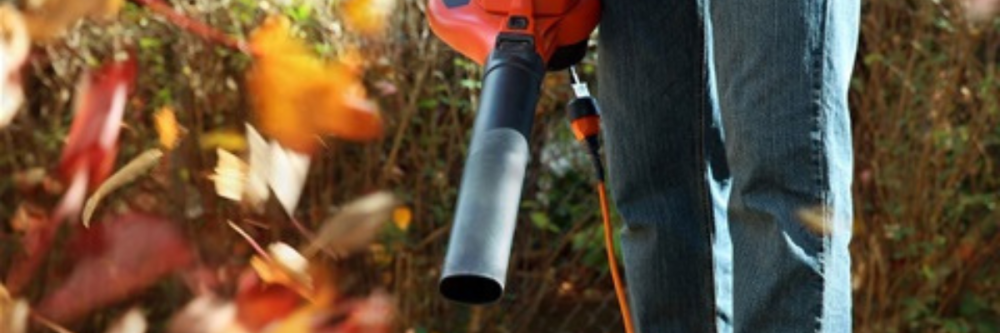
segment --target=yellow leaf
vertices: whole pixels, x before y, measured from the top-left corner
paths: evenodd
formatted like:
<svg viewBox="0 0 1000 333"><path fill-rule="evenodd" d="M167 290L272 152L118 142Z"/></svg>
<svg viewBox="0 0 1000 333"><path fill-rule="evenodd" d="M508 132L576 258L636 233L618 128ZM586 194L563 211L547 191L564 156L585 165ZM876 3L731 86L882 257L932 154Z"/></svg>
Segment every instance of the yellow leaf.
<svg viewBox="0 0 1000 333"><path fill-rule="evenodd" d="M389 15L393 12L396 1L392 0L346 0L341 3L341 10L344 16L344 21L350 31L354 31L368 35L377 35L385 31L388 21Z"/></svg>
<svg viewBox="0 0 1000 333"><path fill-rule="evenodd" d="M291 24L285 17L270 17L252 33L250 42L254 50L255 62L247 76L248 88L261 131L278 141L281 145L302 153L312 153L319 148L321 136L330 135L350 140L363 141L375 139L382 135L381 118L374 103L367 99L365 90L356 74L340 63L330 63L323 61L311 52L306 43L291 36Z"/></svg>
<svg viewBox="0 0 1000 333"><path fill-rule="evenodd" d="M407 230L411 223L412 217L412 212L410 208L404 206L400 206L393 210L393 222L400 230L405 231Z"/></svg>
<svg viewBox="0 0 1000 333"><path fill-rule="evenodd" d="M217 130L205 134L201 136L200 145L201 149L211 149L220 148L229 151L239 152L247 150L247 143L243 134L232 130Z"/></svg>
<svg viewBox="0 0 1000 333"><path fill-rule="evenodd" d="M162 108L154 114L154 124L159 137L159 141L162 147L168 150L174 149L179 141L180 131L176 116L172 108L168 107Z"/></svg>

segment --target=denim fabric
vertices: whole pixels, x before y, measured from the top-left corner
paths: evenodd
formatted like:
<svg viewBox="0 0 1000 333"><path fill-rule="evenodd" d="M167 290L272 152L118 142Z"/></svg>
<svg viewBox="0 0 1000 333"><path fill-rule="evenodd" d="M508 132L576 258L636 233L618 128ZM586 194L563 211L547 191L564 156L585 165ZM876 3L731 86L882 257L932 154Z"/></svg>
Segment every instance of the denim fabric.
<svg viewBox="0 0 1000 333"><path fill-rule="evenodd" d="M625 222L621 233L626 279L639 332L851 332L850 256L848 250L852 225L850 189L853 162L847 92L856 49L860 9L859 0L612 0L604 1L599 47L599 77L611 194Z"/></svg>

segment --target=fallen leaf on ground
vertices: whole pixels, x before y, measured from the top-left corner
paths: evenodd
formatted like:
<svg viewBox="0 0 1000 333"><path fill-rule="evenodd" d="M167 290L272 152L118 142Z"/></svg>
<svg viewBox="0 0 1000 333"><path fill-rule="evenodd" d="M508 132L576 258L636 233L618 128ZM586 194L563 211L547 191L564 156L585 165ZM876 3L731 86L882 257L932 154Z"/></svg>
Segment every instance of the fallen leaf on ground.
<svg viewBox="0 0 1000 333"><path fill-rule="evenodd" d="M347 255L360 250L366 249L384 223L388 222L394 209L397 205L397 201L393 195L387 192L378 192L361 198L347 204L333 217L326 220L315 238L306 246L302 252L306 257L310 257L321 251L338 256Z"/></svg>
<svg viewBox="0 0 1000 333"><path fill-rule="evenodd" d="M107 333L145 333L148 327L148 324L144 314L137 308L133 308L128 311L120 318L108 329Z"/></svg>
<svg viewBox="0 0 1000 333"><path fill-rule="evenodd" d="M57 322L65 323L76 320L99 308L118 302L137 292L149 287L168 274L190 263L193 258L192 252L172 222L158 217L132 213L98 224L93 228L80 230L73 242L83 249L73 251L81 256L62 285L43 298L38 308L41 314Z"/></svg>
<svg viewBox="0 0 1000 333"><path fill-rule="evenodd" d="M29 53L30 42L26 23L19 11L8 3L0 4L0 128L6 127L13 119L20 107L24 99L19 72Z"/></svg>
<svg viewBox="0 0 1000 333"><path fill-rule="evenodd" d="M99 202L107 195L133 181L155 166L160 160L164 153L158 149L152 149L144 152L135 158L123 167L104 182L98 188L85 203L82 218L83 225L88 228L90 220Z"/></svg>
<svg viewBox="0 0 1000 333"><path fill-rule="evenodd" d="M115 15L121 7L125 0L91 0L87 1L73 0L36 0L27 2L25 14L32 38L41 41L49 41L62 35L67 30L72 27L80 20L86 17L101 19L106 19Z"/></svg>
<svg viewBox="0 0 1000 333"><path fill-rule="evenodd" d="M247 77L249 93L261 130L284 146L299 152L310 154L318 149L321 135L331 135L348 140L363 141L375 139L382 135L382 123L376 105L367 99L365 90L356 74L339 63L325 62L312 53L304 41L291 37L291 24L286 17L270 17L252 33L250 41L255 51L255 62Z"/></svg>

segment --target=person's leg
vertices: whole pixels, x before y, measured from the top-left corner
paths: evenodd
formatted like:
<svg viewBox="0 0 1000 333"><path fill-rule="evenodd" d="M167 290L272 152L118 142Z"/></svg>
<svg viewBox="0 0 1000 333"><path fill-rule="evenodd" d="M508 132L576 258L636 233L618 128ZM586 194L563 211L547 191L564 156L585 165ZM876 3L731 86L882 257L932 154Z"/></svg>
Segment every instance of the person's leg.
<svg viewBox="0 0 1000 333"><path fill-rule="evenodd" d="M610 191L625 222L621 236L626 278L638 331L647 333L727 331L730 324L728 235L725 226L725 206L728 196L728 178L718 116L710 100L708 56L700 0L634 0L630 1L605 1L599 40L599 92L603 111ZM718 273L718 280L713 282L713 266ZM721 250L713 261L713 248Z"/></svg>
<svg viewBox="0 0 1000 333"><path fill-rule="evenodd" d="M733 177L729 209L734 261L734 323L736 332L850 332L851 326L850 258L848 250L852 221L850 190L853 166L847 97L850 76L856 49L860 5L858 0L714 0L711 7L719 99L725 130L727 156Z"/></svg>

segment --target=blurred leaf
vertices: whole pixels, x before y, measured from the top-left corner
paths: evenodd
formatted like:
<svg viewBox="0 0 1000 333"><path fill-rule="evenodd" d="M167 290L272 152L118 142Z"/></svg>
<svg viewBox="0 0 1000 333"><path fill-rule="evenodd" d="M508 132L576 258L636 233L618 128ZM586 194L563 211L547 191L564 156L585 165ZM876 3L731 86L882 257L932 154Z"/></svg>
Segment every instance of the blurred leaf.
<svg viewBox="0 0 1000 333"><path fill-rule="evenodd" d="M235 152L245 151L247 148L247 143L243 134L233 130L223 129L225 130L215 130L202 135L200 139L200 145L201 149L215 149L217 148Z"/></svg>
<svg viewBox="0 0 1000 333"><path fill-rule="evenodd" d="M398 229L403 231L407 231L412 221L412 211L409 207L401 206L393 210L392 220Z"/></svg>
<svg viewBox="0 0 1000 333"><path fill-rule="evenodd" d="M225 150L218 148L217 153L218 159L214 174L209 177L214 182L216 193L221 197L237 202L241 201L246 184L248 165L237 156Z"/></svg>
<svg viewBox="0 0 1000 333"><path fill-rule="evenodd" d="M115 16L125 0L92 0L88 1L68 0L35 0L27 2L25 14L32 39L40 41L49 41L62 35L65 31L73 26L80 20L86 17L105 19Z"/></svg>
<svg viewBox="0 0 1000 333"><path fill-rule="evenodd" d="M0 6L0 128L6 127L10 123L21 106L24 98L20 78L19 71L28 56L30 43L27 27L24 18L12 5L3 2Z"/></svg>
<svg viewBox="0 0 1000 333"><path fill-rule="evenodd" d="M302 296L311 294L309 291L313 290L313 282L310 273L310 269L309 262L300 253L290 246L281 242L271 244L268 248L269 260L258 257L251 258L251 266L264 283L273 283L282 284L301 292L308 292Z"/></svg>
<svg viewBox="0 0 1000 333"><path fill-rule="evenodd" d="M159 162L164 153L158 149L151 149L139 155L114 174L97 189L86 202L84 208L82 218L82 222L85 227L89 227L90 220L99 202L107 195L133 181L152 168Z"/></svg>
<svg viewBox="0 0 1000 333"><path fill-rule="evenodd" d="M142 311L137 308L133 308L129 310L112 325L107 331L107 333L145 333L147 329L148 325L146 318Z"/></svg>
<svg viewBox="0 0 1000 333"><path fill-rule="evenodd" d="M374 103L367 100L365 90L357 76L342 64L325 63L311 53L305 43L291 36L289 21L283 17L270 17L251 35L251 43L255 51L255 62L247 77L249 93L262 131L276 140L284 146L303 153L312 153L318 148L321 135L331 135L350 140L363 141L375 139L382 135L381 118Z"/></svg>
<svg viewBox="0 0 1000 333"><path fill-rule="evenodd" d="M0 332L13 333L27 333L28 317L30 310L27 300L22 299L14 299L3 285L0 283Z"/></svg>
<svg viewBox="0 0 1000 333"><path fill-rule="evenodd" d="M172 222L161 218L133 213L117 217L112 220L81 231L74 240L79 249L73 252L82 256L62 285L43 298L39 306L40 313L58 322L68 322L76 320L101 307L115 303L154 284L162 277L190 263L193 258L191 251Z"/></svg>
<svg viewBox="0 0 1000 333"><path fill-rule="evenodd" d="M160 144L162 147L168 150L172 150L176 147L180 137L180 127L177 121L176 116L172 108L168 107L163 107L154 114L154 123L158 136Z"/></svg>
<svg viewBox="0 0 1000 333"><path fill-rule="evenodd" d="M554 232L559 232L560 230L557 226L553 224L546 213L537 211L530 214L530 218L534 226L539 229Z"/></svg>
<svg viewBox="0 0 1000 333"><path fill-rule="evenodd" d="M171 333L248 333L236 320L237 310L235 303L219 299L211 295L201 295L192 300L171 318L168 330Z"/></svg>
<svg viewBox="0 0 1000 333"><path fill-rule="evenodd" d="M383 32L387 27L389 15L394 12L396 1L392 0L345 0L340 2L344 21L349 31L358 32L367 35L377 35Z"/></svg>
<svg viewBox="0 0 1000 333"><path fill-rule="evenodd" d="M397 205L395 197L387 192L378 192L355 200L345 205L338 214L326 220L317 235L302 252L305 256L310 257L321 251L339 256L349 254L367 247L383 224L389 220L393 210Z"/></svg>

